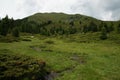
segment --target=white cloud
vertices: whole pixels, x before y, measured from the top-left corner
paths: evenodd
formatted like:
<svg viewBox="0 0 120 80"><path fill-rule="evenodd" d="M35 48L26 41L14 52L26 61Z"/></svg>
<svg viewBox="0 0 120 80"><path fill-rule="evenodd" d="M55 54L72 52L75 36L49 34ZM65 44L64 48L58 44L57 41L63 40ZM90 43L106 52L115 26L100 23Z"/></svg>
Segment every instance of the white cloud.
<svg viewBox="0 0 120 80"><path fill-rule="evenodd" d="M4 17L7 13L10 17L13 17L17 19L17 18L21 18L26 17L35 13L40 12L62 12L66 13L73 14L77 13L86 15L94 17L99 19L106 20L116 20L120 19L120 4L119 6L120 0L0 0L0 17Z"/></svg>

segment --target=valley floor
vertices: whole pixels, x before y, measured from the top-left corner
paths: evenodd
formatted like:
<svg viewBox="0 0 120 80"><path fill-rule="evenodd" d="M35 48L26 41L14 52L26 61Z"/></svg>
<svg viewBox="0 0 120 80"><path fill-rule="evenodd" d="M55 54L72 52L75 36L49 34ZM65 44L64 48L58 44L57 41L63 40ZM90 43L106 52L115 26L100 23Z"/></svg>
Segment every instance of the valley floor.
<svg viewBox="0 0 120 80"><path fill-rule="evenodd" d="M0 43L0 52L2 52L4 50L9 50L16 54L20 55L31 56L37 59L41 59L45 61L51 72L50 76L48 77L51 78L53 78L53 80L120 80L120 45L109 41L88 42L82 41L78 42L67 40L69 39L54 38L50 38L34 36L35 37L27 36L23 36L23 38L29 39L32 41L24 41L8 43ZM50 80L52 79L48 79Z"/></svg>

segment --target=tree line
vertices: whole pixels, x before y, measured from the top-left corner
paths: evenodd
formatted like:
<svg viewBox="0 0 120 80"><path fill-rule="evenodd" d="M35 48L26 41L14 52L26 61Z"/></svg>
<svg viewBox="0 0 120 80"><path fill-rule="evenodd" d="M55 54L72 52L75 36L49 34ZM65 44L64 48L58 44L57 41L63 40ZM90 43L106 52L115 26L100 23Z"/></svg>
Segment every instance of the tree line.
<svg viewBox="0 0 120 80"><path fill-rule="evenodd" d="M35 34L41 34L46 36L57 35L68 35L78 33L96 32L101 32L101 39L105 39L108 38L104 36L108 35L106 34L112 32L110 31L115 31L115 29L117 33L120 33L120 24L116 24L115 26L114 22L109 22L109 24L107 24L107 23L103 21L99 21L99 23L91 20L92 21L78 21L72 20L72 19L67 21L67 22L60 21L56 22L51 20L41 21L41 23L38 23L34 21L29 21L28 18L27 18L20 20L15 20L12 18L10 19L7 15L6 17L0 20L0 35L6 36L7 34L11 34L16 37L19 37L19 32L23 32Z"/></svg>
<svg viewBox="0 0 120 80"><path fill-rule="evenodd" d="M19 37L19 27L18 29L15 25L15 22L13 18L9 19L9 17L7 16L1 20L0 21L0 35L4 36L8 36L6 35L11 34L15 37Z"/></svg>

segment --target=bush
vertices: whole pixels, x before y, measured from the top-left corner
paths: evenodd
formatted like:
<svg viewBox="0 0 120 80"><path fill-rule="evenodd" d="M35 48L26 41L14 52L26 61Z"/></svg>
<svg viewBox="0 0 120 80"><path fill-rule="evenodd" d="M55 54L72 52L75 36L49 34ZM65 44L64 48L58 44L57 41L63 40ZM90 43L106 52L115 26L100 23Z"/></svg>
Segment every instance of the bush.
<svg viewBox="0 0 120 80"><path fill-rule="evenodd" d="M7 37L2 36L1 38L0 36L0 42L10 43L13 42L19 42L20 40L21 39L11 36L5 36Z"/></svg>
<svg viewBox="0 0 120 80"><path fill-rule="evenodd" d="M22 39L22 41L32 41L29 39Z"/></svg>
<svg viewBox="0 0 120 80"><path fill-rule="evenodd" d="M54 41L50 40L46 40L48 41L45 41L45 43L50 44L54 44Z"/></svg>
<svg viewBox="0 0 120 80"><path fill-rule="evenodd" d="M101 34L100 39L103 40L107 39L107 36L106 35L102 35Z"/></svg>

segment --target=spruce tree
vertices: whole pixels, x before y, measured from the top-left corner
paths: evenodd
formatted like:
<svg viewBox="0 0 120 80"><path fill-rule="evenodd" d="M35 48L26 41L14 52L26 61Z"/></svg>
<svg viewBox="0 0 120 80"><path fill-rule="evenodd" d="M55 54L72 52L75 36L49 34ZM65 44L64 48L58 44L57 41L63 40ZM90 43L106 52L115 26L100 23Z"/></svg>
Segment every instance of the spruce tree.
<svg viewBox="0 0 120 80"><path fill-rule="evenodd" d="M1 18L0 20L0 36L1 34L2 29L1 22Z"/></svg>
<svg viewBox="0 0 120 80"><path fill-rule="evenodd" d="M18 28L14 28L12 32L12 35L15 37L19 37L20 35L19 36L19 32Z"/></svg>
<svg viewBox="0 0 120 80"><path fill-rule="evenodd" d="M6 17L2 19L1 24L1 33L0 34L4 36L6 36L8 32L9 28L10 24L9 26L9 20L7 15Z"/></svg>
<svg viewBox="0 0 120 80"><path fill-rule="evenodd" d="M105 27L102 27L100 38L102 40L108 39L107 38L107 31Z"/></svg>
<svg viewBox="0 0 120 80"><path fill-rule="evenodd" d="M117 33L120 33L120 24L118 25L117 25L116 29L117 27Z"/></svg>

